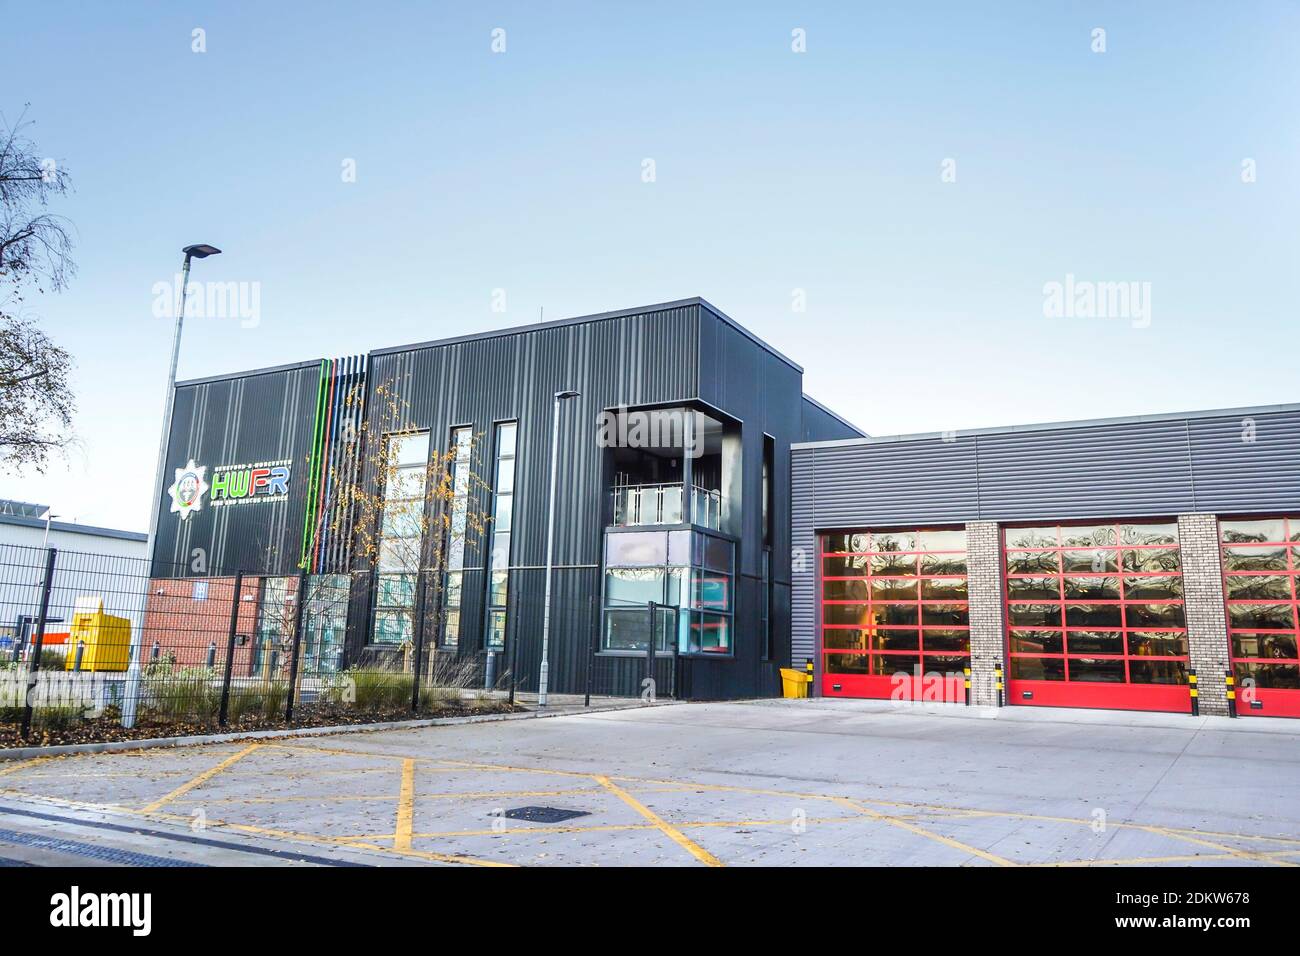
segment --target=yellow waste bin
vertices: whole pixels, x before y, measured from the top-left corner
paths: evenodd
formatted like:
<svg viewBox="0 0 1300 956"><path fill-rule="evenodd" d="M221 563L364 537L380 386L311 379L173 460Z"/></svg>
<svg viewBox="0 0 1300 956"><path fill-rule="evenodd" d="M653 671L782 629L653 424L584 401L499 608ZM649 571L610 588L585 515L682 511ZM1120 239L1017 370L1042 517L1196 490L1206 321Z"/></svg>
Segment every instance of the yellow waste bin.
<svg viewBox="0 0 1300 956"><path fill-rule="evenodd" d="M81 611L75 612L67 641L66 670L74 670L78 648L84 643L81 661L81 671L127 671L130 649L130 621L126 618L107 614L100 610L95 612Z"/></svg>
<svg viewBox="0 0 1300 956"><path fill-rule="evenodd" d="M780 668L784 698L803 698L808 697L808 691L811 677L802 671L790 668Z"/></svg>

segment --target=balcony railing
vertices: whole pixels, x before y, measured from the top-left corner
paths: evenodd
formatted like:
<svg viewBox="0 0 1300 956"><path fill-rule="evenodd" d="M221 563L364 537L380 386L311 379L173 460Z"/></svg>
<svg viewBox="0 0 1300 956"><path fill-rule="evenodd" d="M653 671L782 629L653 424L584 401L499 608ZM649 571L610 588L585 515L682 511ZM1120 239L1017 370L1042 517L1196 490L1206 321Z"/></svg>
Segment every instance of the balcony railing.
<svg viewBox="0 0 1300 956"><path fill-rule="evenodd" d="M679 483L616 486L613 492L614 512L614 525L621 527L683 523L685 519L683 486ZM693 508L693 523L716 530L721 528L722 497L719 491L692 486L690 491Z"/></svg>

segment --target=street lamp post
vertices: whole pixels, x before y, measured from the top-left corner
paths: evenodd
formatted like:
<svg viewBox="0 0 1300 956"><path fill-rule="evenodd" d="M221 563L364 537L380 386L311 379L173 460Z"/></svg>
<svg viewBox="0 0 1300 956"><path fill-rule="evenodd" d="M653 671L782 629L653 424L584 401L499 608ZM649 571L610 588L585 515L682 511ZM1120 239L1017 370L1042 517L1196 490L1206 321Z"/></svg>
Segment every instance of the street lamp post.
<svg viewBox="0 0 1300 956"><path fill-rule="evenodd" d="M538 702L539 707L546 707L549 678L549 630L553 557L559 426L560 407L562 400L578 397L580 393L573 389L554 392L553 419L550 470L550 481L543 616Z"/></svg>
<svg viewBox="0 0 1300 956"><path fill-rule="evenodd" d="M185 310L188 282L192 258L200 259L221 253L220 249L208 244L196 244L183 247L184 259L180 292L164 404L164 413L155 474L155 483L150 504L150 517L146 548L147 578L151 580L153 555L157 531L159 503L164 482L167 447L174 408L175 386ZM140 641L138 636L132 639L126 690L122 704L122 722L124 727L131 727L134 721L140 666ZM144 609L142 606L142 626Z"/></svg>

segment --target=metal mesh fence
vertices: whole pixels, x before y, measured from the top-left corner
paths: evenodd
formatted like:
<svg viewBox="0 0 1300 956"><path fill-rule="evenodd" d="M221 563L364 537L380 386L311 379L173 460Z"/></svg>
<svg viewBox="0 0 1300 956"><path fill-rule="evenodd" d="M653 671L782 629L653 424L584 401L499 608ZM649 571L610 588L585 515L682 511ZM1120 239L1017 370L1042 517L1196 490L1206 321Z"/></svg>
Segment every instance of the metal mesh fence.
<svg viewBox="0 0 1300 956"><path fill-rule="evenodd" d="M0 746L15 740L56 742L354 722L536 706L540 636L535 625L515 625L505 646L486 650L440 647L441 617L423 574L407 638L379 648L362 638L349 650L349 628L369 633L370 576L342 574L274 576L165 567L146 559L0 544ZM676 611L663 606L632 606L608 629L599 601L592 597L563 613L564 648L549 653L566 655L565 699L617 696L651 698L682 696L684 672L676 655ZM540 603L525 604L513 595L508 613L524 623L541 621ZM644 638L655 633L653 655Z"/></svg>

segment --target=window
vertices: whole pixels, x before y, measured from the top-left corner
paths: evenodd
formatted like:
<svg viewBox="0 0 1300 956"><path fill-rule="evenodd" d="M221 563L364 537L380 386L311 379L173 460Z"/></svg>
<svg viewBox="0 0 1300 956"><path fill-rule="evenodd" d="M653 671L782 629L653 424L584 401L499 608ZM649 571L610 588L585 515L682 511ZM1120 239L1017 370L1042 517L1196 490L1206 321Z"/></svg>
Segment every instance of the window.
<svg viewBox="0 0 1300 956"><path fill-rule="evenodd" d="M776 658L775 635L772 625L772 618L774 591L771 573L771 556L774 539L774 511L773 492L774 470L774 438L765 434L763 440L763 452L761 482L761 516L763 548L761 558L760 634L761 646L761 659L766 662Z"/></svg>
<svg viewBox="0 0 1300 956"><path fill-rule="evenodd" d="M457 647L459 640L468 516L470 476L473 440L472 429L467 426L451 429L450 444L455 453L452 462L452 498L445 554L445 570L443 586L443 615L440 643L448 647Z"/></svg>
<svg viewBox="0 0 1300 956"><path fill-rule="evenodd" d="M823 665L825 674L889 677L899 673L960 674L969 663L969 633L965 530L916 530L834 534L823 537L822 566Z"/></svg>
<svg viewBox="0 0 1300 956"><path fill-rule="evenodd" d="M486 645L489 650L504 649L506 623L509 571L511 551L510 547L514 507L515 468L517 437L517 422L503 422L496 425L496 448L493 515L491 526L492 544L489 559L487 614L486 619Z"/></svg>
<svg viewBox="0 0 1300 956"><path fill-rule="evenodd" d="M1300 658L1297 646L1300 641L1300 622L1297 596L1300 591L1300 514L1281 518L1220 521L1220 535L1231 657L1235 676L1240 686L1267 689L1300 690Z"/></svg>
<svg viewBox="0 0 1300 956"><path fill-rule="evenodd" d="M602 650L645 653L652 629L657 653L670 653L675 639L678 653L728 657L732 652L734 545L730 540L685 530L666 532L607 533ZM650 619L649 602L662 606L653 625Z"/></svg>
<svg viewBox="0 0 1300 956"><path fill-rule="evenodd" d="M385 435L386 446L384 483L372 639L374 643L397 644L412 640L414 633L414 609L416 582L421 560L425 519L429 441L428 432Z"/></svg>
<svg viewBox="0 0 1300 956"><path fill-rule="evenodd" d="M1180 548L1176 522L1010 528L1004 529L1006 604L1011 679L1073 683L1152 684L1185 684L1189 650L1184 619Z"/></svg>
<svg viewBox="0 0 1300 956"><path fill-rule="evenodd" d="M266 679L276 678L283 662L284 650L291 646L297 585L297 579L290 577L267 577L261 581L261 593L257 610L256 632L251 655L250 676Z"/></svg>

